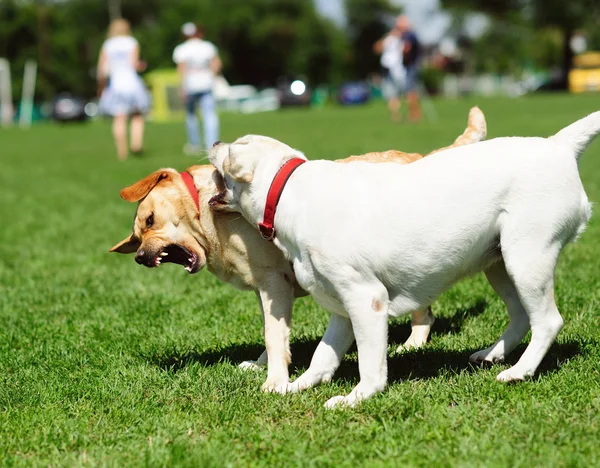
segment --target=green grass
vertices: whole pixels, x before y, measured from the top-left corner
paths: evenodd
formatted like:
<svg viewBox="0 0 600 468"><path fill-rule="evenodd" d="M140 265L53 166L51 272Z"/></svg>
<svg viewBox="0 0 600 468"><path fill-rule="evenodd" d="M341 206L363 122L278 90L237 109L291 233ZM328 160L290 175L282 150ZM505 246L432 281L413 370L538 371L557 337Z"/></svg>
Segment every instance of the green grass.
<svg viewBox="0 0 600 468"><path fill-rule="evenodd" d="M279 396L259 392L265 373L246 373L235 367L241 360L257 357L263 345L261 322L255 297L220 283L206 271L192 277L174 264L154 271L137 266L131 256L108 255L107 249L130 233L134 206L119 199L118 190L164 165L183 169L194 161L179 154L184 136L183 124L147 125L147 156L119 163L114 153L108 123L65 126L41 125L28 131L12 129L0 133L0 465L213 466L279 465L498 466L600 466L600 325L599 300L600 216L595 215L580 242L565 249L558 266L556 296L566 324L534 380L517 385L502 385L493 379L506 365L477 370L466 362L470 353L494 342L508 322L505 309L481 275L458 284L433 304L437 320L429 344L421 351L389 356L390 382L387 390L353 410L327 411L321 406L331 396L348 392L359 380L355 353L347 357L333 382L297 395ZM415 125L392 125L381 104L353 109L296 110L248 116L222 116L223 141L251 132L271 135L303 150L310 158L333 158L392 148L423 152L449 143L464 127L469 106L479 104L487 115L490 137L508 135L549 135L589 112L600 109L600 95L573 96L559 95L517 99L487 99L437 102L438 122ZM329 318L309 297L296 303L292 336L293 374L305 368ZM600 142L595 142L582 158L581 173L590 200L600 201ZM391 325L390 350L409 336L408 318ZM525 347L521 345L509 359L513 364Z"/></svg>

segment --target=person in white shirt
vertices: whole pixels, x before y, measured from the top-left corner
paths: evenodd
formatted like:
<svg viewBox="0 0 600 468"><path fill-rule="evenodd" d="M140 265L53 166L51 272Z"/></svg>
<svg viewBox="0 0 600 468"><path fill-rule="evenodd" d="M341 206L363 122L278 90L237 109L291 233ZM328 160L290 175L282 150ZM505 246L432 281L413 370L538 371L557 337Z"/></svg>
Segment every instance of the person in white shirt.
<svg viewBox="0 0 600 468"><path fill-rule="evenodd" d="M402 15L397 18L394 26L388 35L375 43L373 48L376 53L381 55L381 65L383 72L382 92L387 102L393 120L397 121L401 120L400 110L402 103L401 96L406 97L409 110L409 119L414 122L421 120L421 113L418 90L418 79L421 51L421 46L407 16Z"/></svg>
<svg viewBox="0 0 600 468"><path fill-rule="evenodd" d="M400 110L401 103L400 98L404 85L406 74L402 57L403 43L399 29L394 28L391 32L375 43L373 47L375 53L381 54L380 63L382 71L382 85L381 87L383 96L386 101L393 120L398 121L401 119Z"/></svg>
<svg viewBox="0 0 600 468"><path fill-rule="evenodd" d="M210 42L204 40L204 31L200 26L193 23L185 23L181 30L186 39L183 43L177 46L173 53L173 59L177 66L178 74L180 78L180 92L186 108L186 125L188 141L184 148L185 154L197 155L204 149L209 149L219 138L219 121L216 109L215 99L212 91L214 76L219 73L222 64L216 47ZM196 113L199 104L202 113L204 132L204 146L202 144L198 121Z"/></svg>
<svg viewBox="0 0 600 468"><path fill-rule="evenodd" d="M103 44L100 52L97 70L97 77L101 96L99 104L100 112L113 116L113 133L119 159L125 160L128 154L127 135L127 120L131 115L131 152L139 154L143 151L144 116L148 111L150 103L149 95L142 80L136 72L146 67L139 59L139 43L131 36L129 22L123 19L117 19L112 21L109 27L107 40ZM104 86L108 80L108 86Z"/></svg>

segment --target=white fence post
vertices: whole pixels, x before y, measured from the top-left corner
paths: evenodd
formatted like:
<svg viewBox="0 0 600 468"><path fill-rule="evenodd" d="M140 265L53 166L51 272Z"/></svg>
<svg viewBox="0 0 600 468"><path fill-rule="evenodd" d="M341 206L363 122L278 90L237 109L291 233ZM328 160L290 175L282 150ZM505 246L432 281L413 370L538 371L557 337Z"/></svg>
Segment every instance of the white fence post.
<svg viewBox="0 0 600 468"><path fill-rule="evenodd" d="M33 60L27 60L25 64L20 111L19 125L23 128L31 126L33 115L33 107L37 74L37 62Z"/></svg>
<svg viewBox="0 0 600 468"><path fill-rule="evenodd" d="M12 91L11 80L10 65L7 59L0 58L0 125L5 126L11 126L14 113L12 102Z"/></svg>

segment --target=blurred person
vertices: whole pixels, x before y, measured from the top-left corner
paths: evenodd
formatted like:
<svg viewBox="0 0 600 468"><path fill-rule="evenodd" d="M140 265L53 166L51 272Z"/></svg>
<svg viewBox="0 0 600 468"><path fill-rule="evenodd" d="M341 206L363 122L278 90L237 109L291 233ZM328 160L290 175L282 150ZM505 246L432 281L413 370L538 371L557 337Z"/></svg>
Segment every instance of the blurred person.
<svg viewBox="0 0 600 468"><path fill-rule="evenodd" d="M144 122L144 116L148 111L150 102L149 95L142 80L137 72L145 69L145 64L139 60L140 52L139 45L136 39L131 36L130 25L126 19L115 19L110 24L107 37L101 48L97 70L98 85L101 96L99 104L100 112L113 116L113 124L112 129L119 159L124 160L128 155L127 132L127 121L131 116L131 151L135 154L141 154L143 150Z"/></svg>
<svg viewBox="0 0 600 468"><path fill-rule="evenodd" d="M400 120L400 111L402 102L400 96L405 94L408 104L410 121L418 121L422 118L417 87L421 49L420 44L407 16L402 15L397 18L394 26L388 35L374 44L374 51L382 55L381 64L385 71L383 91L394 120ZM403 75L401 80L400 69L398 62L401 63Z"/></svg>
<svg viewBox="0 0 600 468"><path fill-rule="evenodd" d="M173 54L173 59L176 64L180 81L180 94L185 105L186 113L186 126L188 143L184 146L184 152L189 155L198 155L205 149L211 148L219 137L219 120L216 110L215 98L212 89L215 75L220 72L222 64L216 47L211 42L204 40L204 31L202 27L196 24L189 22L183 25L181 30L186 40L175 48ZM202 113L204 132L204 147L202 143L196 112L199 105Z"/></svg>
<svg viewBox="0 0 600 468"><path fill-rule="evenodd" d="M400 31L394 27L387 35L375 43L373 48L376 53L381 55L380 62L382 73L382 82L381 87L383 96L386 101L393 121L401 121L400 107L401 107L400 95L405 85L406 73L403 63L403 44Z"/></svg>

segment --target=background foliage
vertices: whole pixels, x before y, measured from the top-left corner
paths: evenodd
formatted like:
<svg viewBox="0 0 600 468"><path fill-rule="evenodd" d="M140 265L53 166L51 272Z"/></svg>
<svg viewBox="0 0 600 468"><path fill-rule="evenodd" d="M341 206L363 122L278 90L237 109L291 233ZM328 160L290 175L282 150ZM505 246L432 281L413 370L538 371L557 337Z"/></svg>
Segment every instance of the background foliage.
<svg viewBox="0 0 600 468"><path fill-rule="evenodd" d="M224 74L232 84L248 83L261 87L274 85L280 76L305 76L311 85L336 84L351 79L363 79L379 69L379 58L372 53L372 46L388 29L394 15L401 11L388 0L345 0L346 24L341 27L320 16L310 0L139 0L120 0L122 15L132 22L134 34L141 44L142 55L152 69L173 66L171 58L173 48L181 41L180 28L185 21L196 21L206 26L207 38L218 46L224 62ZM10 59L13 69L13 84L15 95L20 95L23 66L27 59L36 58L39 63L38 99L49 99L61 90L91 97L95 92L95 66L99 49L104 39L109 19L108 0L0 0L0 56ZM525 68L562 70L563 83L572 58L568 43L574 32L585 31L590 48L600 48L600 3L596 0L498 0L483 2L471 0L442 0L442 5L455 17L453 35L462 35L466 13L478 11L490 16L491 25L487 32L473 42L468 40L468 71L475 72L519 74Z"/></svg>

